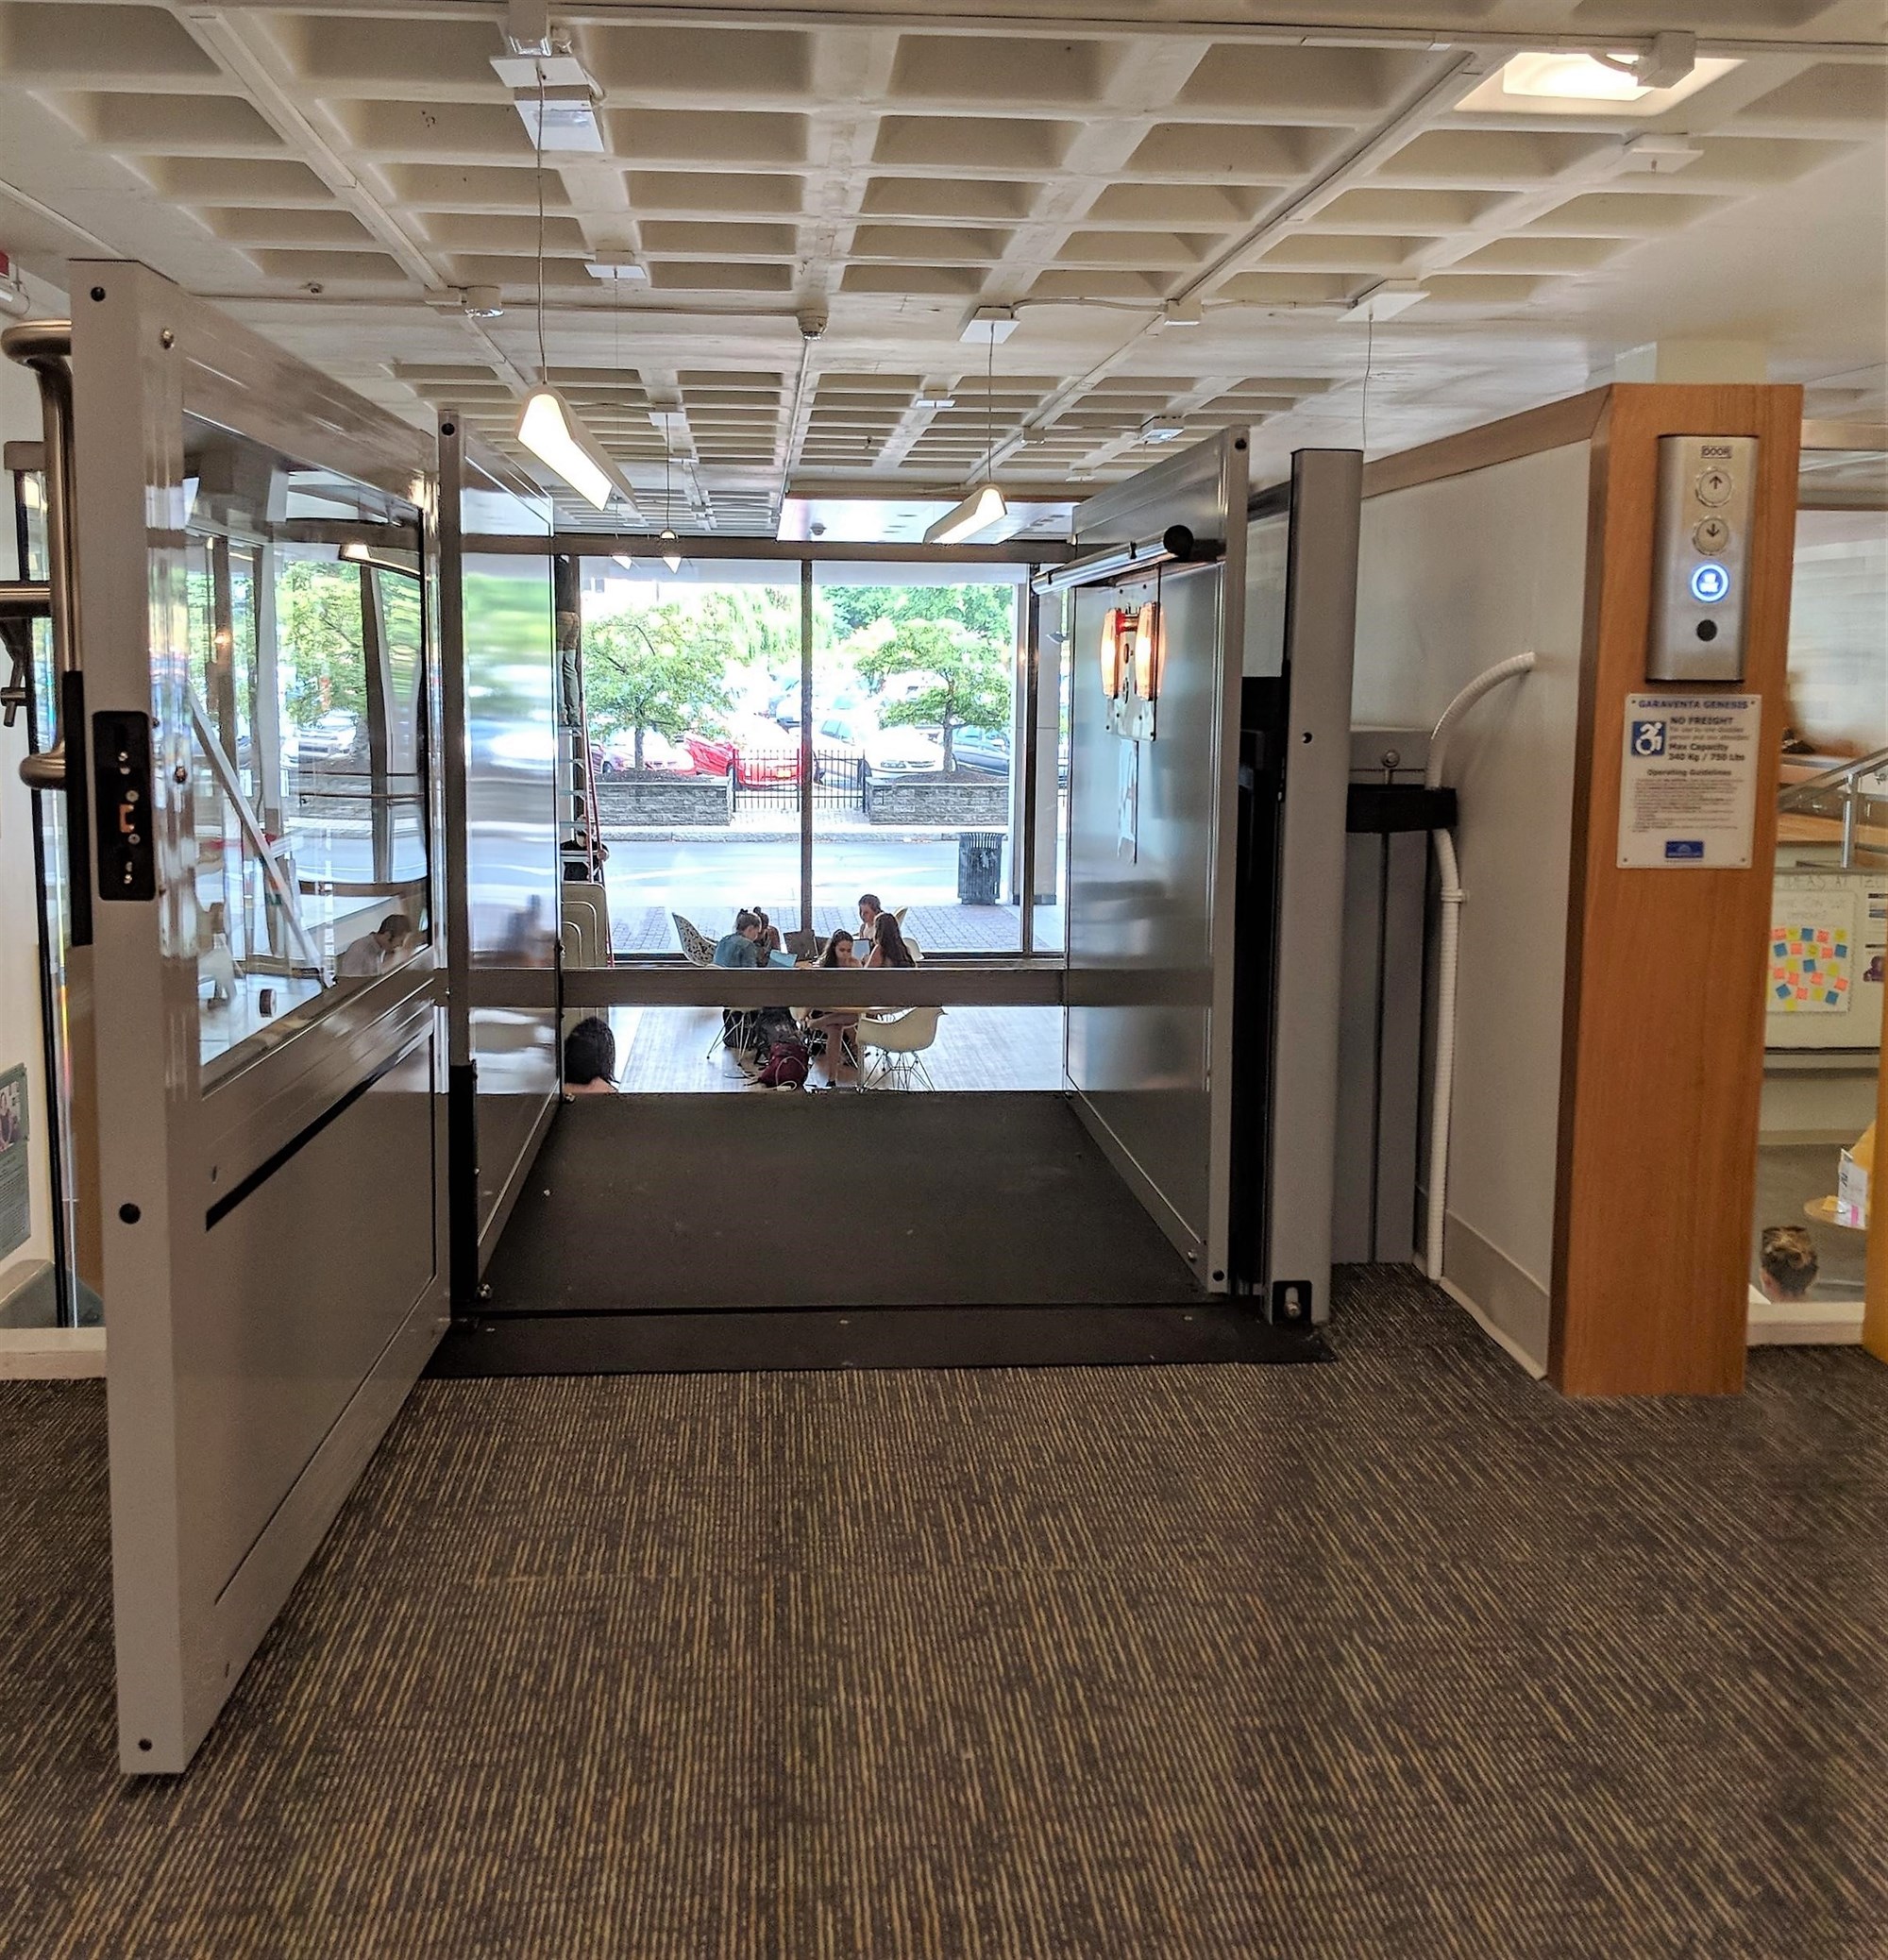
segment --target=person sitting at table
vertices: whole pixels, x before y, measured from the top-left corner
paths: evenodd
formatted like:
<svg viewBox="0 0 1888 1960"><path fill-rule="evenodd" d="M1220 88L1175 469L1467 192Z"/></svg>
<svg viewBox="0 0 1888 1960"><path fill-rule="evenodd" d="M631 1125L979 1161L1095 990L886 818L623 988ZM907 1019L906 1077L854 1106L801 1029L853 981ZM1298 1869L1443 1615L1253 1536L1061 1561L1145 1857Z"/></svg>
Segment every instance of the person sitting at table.
<svg viewBox="0 0 1888 1960"><path fill-rule="evenodd" d="M336 979L371 978L389 971L404 957L407 949L418 937L413 921L404 913L395 912L384 917L376 930L351 942L341 954L335 968Z"/></svg>
<svg viewBox="0 0 1888 1960"><path fill-rule="evenodd" d="M875 915L871 951L864 964L868 968L914 968L916 960L904 938L896 915L881 910Z"/></svg>
<svg viewBox="0 0 1888 1960"><path fill-rule="evenodd" d="M816 1008L804 1014L802 1024L808 1032L824 1036L829 1078L837 1083L848 1067L856 1072L858 1058L855 1031L863 1009L849 1007ZM827 941L816 965L821 969L859 969L854 935L843 928L836 929Z"/></svg>
<svg viewBox="0 0 1888 1960"><path fill-rule="evenodd" d="M1814 1241L1805 1226L1792 1225L1765 1226L1761 1237L1760 1264L1760 1286L1749 1290L1751 1305L1801 1303L1809 1298L1819 1273L1819 1259Z"/></svg>
<svg viewBox="0 0 1888 1960"><path fill-rule="evenodd" d="M760 917L750 910L743 909L735 915L733 928L716 942L712 963L725 969L750 969L761 967L767 961L759 946L762 929Z"/></svg>
<svg viewBox="0 0 1888 1960"><path fill-rule="evenodd" d="M860 938L868 940L872 938L875 920L881 915L883 908L879 898L876 894L868 892L860 896L857 906L860 922Z"/></svg>
<svg viewBox="0 0 1888 1960"><path fill-rule="evenodd" d="M733 929L716 943L712 963L722 968L743 969L774 966L792 968L796 962L779 949L778 930L771 927L764 912L746 908L736 914Z"/></svg>
<svg viewBox="0 0 1888 1960"><path fill-rule="evenodd" d="M615 1093L616 1056L614 1033L608 1022L598 1016L587 1016L571 1028L565 1039L565 1092L567 1096Z"/></svg>

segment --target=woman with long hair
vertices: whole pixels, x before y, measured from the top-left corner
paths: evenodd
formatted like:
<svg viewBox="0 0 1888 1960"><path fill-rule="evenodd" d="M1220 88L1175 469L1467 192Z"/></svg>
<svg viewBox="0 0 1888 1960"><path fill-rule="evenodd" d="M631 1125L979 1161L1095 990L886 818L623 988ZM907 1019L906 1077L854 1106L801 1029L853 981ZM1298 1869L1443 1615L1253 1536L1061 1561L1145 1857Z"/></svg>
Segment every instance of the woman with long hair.
<svg viewBox="0 0 1888 1960"><path fill-rule="evenodd" d="M849 1069L857 1080L858 1051L855 1031L862 1010L853 1008L815 1009L805 1016L805 1027L824 1035L828 1081L836 1087ZM842 926L830 936L817 964L821 969L855 969L862 965L856 955L854 936Z"/></svg>
<svg viewBox="0 0 1888 1960"><path fill-rule="evenodd" d="M896 916L889 912L879 912L874 922L872 950L865 963L868 968L895 968L909 969L916 965L915 957L906 944Z"/></svg>

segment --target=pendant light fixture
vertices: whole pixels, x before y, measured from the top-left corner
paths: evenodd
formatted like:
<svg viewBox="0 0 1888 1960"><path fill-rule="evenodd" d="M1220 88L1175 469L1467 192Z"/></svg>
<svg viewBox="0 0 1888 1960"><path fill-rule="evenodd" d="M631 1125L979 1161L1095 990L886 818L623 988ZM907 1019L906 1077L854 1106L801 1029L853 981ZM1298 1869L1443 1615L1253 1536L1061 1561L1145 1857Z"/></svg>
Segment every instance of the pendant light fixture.
<svg viewBox="0 0 1888 1960"><path fill-rule="evenodd" d="M1007 517L1007 502L994 482L994 427L993 384L994 350L998 335L992 323L986 329L986 482L927 529L923 541L929 545L952 545L966 541Z"/></svg>
<svg viewBox="0 0 1888 1960"><path fill-rule="evenodd" d="M540 115L534 145L537 189L536 275L539 384L528 394L522 405L515 436L519 443L549 468L565 484L600 512L615 498L633 506L633 495L626 478L561 393L551 385L548 373L545 319L545 173ZM546 92L540 68L539 95L541 105Z"/></svg>
<svg viewBox="0 0 1888 1960"><path fill-rule="evenodd" d="M662 420L665 445L665 504L664 526L658 541L667 548L662 552L663 561L671 574L680 574L682 562L677 534L672 527L672 411L665 410Z"/></svg>

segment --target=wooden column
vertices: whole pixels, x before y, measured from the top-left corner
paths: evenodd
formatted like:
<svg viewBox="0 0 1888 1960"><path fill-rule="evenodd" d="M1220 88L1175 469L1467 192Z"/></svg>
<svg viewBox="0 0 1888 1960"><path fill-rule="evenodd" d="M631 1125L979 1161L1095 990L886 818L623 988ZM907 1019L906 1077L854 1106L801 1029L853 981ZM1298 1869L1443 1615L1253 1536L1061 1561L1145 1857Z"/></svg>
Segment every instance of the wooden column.
<svg viewBox="0 0 1888 1960"><path fill-rule="evenodd" d="M1549 1375L1569 1394L1727 1394L1742 1388L1763 1041L1762 980L1770 906L1795 512L1801 390L1781 385L1614 385L1593 443L1587 602L1574 823ZM1616 864L1626 696L1645 689L1659 437L1669 434L1756 436L1762 444L1748 575L1745 681L1720 691L1761 694L1765 703L1750 868L1622 870Z"/></svg>

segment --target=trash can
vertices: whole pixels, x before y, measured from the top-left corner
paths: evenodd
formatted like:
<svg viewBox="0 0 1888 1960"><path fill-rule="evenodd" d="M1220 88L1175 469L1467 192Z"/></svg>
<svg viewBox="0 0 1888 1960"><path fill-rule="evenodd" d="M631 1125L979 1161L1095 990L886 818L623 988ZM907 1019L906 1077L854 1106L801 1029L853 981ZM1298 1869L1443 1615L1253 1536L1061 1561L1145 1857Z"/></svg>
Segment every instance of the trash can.
<svg viewBox="0 0 1888 1960"><path fill-rule="evenodd" d="M969 904L995 904L997 901L1003 837L1002 833L965 831L959 836L957 894L959 903Z"/></svg>

